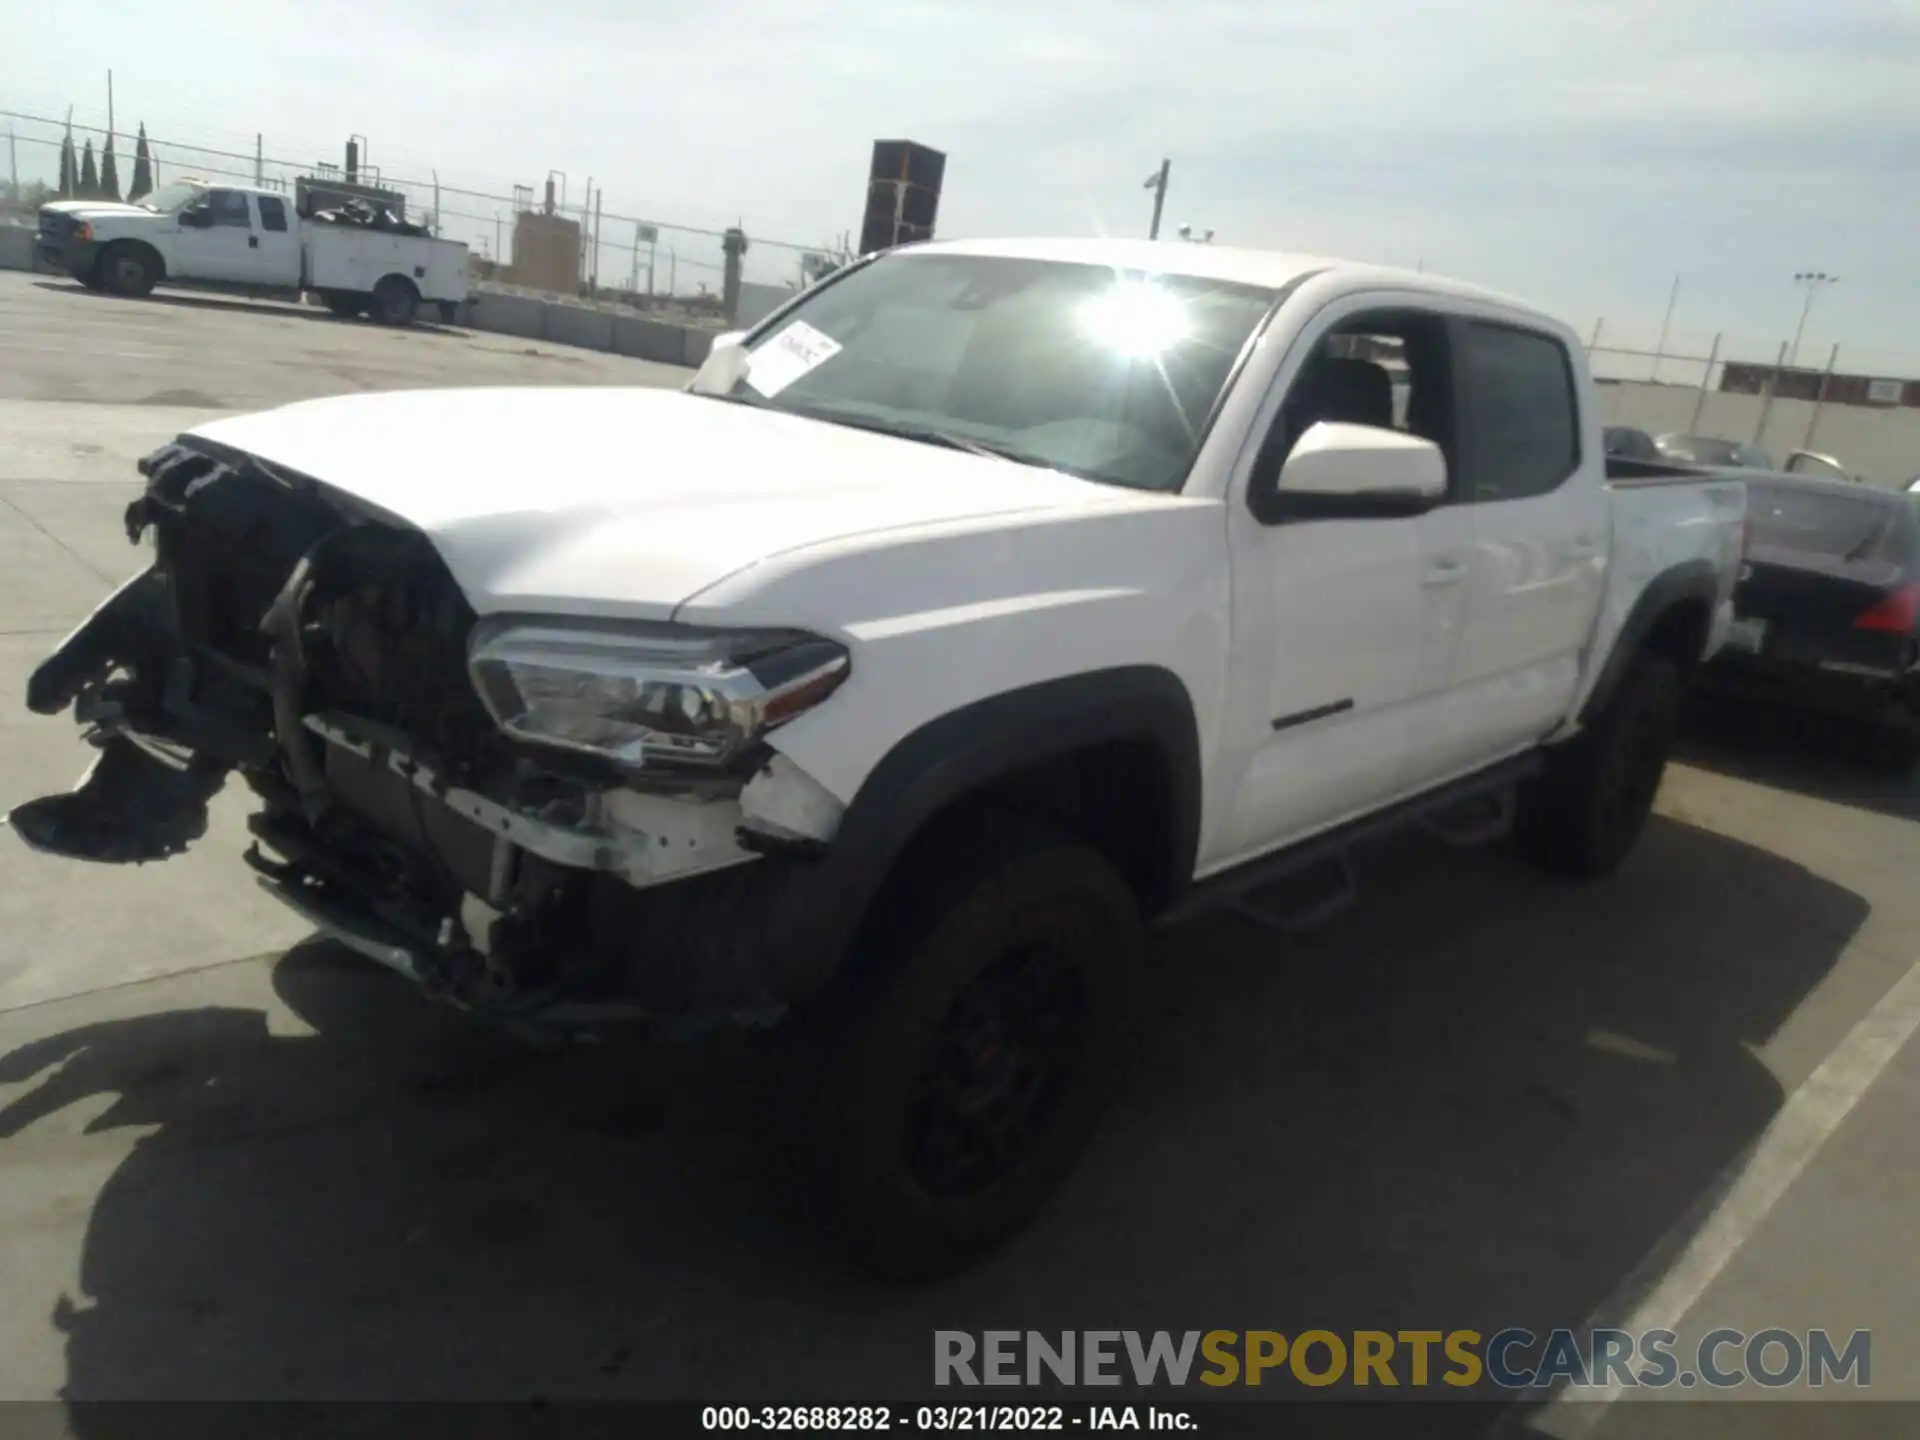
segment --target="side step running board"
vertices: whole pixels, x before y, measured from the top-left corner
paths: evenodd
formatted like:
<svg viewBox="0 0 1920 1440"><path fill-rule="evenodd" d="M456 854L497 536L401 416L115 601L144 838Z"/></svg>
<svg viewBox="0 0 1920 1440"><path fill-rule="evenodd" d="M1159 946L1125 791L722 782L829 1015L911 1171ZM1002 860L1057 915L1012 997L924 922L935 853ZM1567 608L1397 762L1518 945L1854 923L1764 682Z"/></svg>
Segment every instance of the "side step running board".
<svg viewBox="0 0 1920 1440"><path fill-rule="evenodd" d="M1538 750L1510 759L1369 816L1338 827L1195 884L1158 918L1167 926L1211 910L1226 909L1273 930L1296 930L1328 920L1354 902L1358 888L1352 855L1359 846L1410 828L1428 828L1453 845L1478 844L1502 835L1512 825L1517 787L1543 773L1547 758ZM1260 898L1260 893L1328 866L1335 867L1335 884L1305 905L1291 909Z"/></svg>
<svg viewBox="0 0 1920 1440"><path fill-rule="evenodd" d="M1240 918L1259 927L1281 933L1303 933L1331 922L1357 902L1359 891L1357 867L1349 849L1327 857L1318 864L1228 902L1225 908ZM1324 870L1326 883L1308 887L1309 899L1293 908L1286 905L1286 897L1276 893L1292 887L1292 881L1319 880Z"/></svg>
<svg viewBox="0 0 1920 1440"><path fill-rule="evenodd" d="M1458 848L1474 848L1500 839L1512 832L1517 811L1517 796L1513 786L1471 797L1451 808L1431 816L1421 822L1422 828L1446 844Z"/></svg>

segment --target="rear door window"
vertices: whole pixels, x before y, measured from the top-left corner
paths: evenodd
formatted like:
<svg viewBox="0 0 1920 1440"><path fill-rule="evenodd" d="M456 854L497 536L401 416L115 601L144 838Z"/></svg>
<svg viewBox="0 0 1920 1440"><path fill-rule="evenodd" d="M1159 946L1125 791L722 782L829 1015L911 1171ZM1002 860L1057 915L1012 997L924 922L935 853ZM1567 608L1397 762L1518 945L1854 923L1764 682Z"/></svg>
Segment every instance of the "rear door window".
<svg viewBox="0 0 1920 1440"><path fill-rule="evenodd" d="M251 229L251 224L248 196L242 191L215 189L209 192L208 202L213 224L217 226L227 226Z"/></svg>
<svg viewBox="0 0 1920 1440"><path fill-rule="evenodd" d="M261 223L264 230L270 232L285 232L288 228L284 202L278 198L270 196L260 196L259 203Z"/></svg>

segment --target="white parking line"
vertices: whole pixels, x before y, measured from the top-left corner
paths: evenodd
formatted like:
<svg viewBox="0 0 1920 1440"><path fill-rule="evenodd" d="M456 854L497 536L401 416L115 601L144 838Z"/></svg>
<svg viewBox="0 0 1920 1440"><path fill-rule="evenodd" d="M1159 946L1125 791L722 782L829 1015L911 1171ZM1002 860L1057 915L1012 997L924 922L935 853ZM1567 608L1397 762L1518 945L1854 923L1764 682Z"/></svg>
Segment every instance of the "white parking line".
<svg viewBox="0 0 1920 1440"><path fill-rule="evenodd" d="M1689 1221L1684 1218L1586 1323L1582 1332L1615 1327L1637 1335L1656 1328L1674 1331L1881 1074L1920 1029L1920 963L1899 980L1793 1094L1745 1154L1722 1173L1718 1203L1675 1261L1666 1263ZM1618 1385L1554 1392L1551 1406L1531 1419L1529 1431L1568 1440L1591 1433L1624 1389Z"/></svg>

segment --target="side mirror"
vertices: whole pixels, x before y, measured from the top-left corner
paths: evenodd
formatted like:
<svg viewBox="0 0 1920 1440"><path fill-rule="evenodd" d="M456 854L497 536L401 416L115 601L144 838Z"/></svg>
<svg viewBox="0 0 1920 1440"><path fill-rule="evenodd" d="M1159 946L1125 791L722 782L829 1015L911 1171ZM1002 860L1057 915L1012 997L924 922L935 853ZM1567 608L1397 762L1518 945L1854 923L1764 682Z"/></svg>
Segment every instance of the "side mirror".
<svg viewBox="0 0 1920 1440"><path fill-rule="evenodd" d="M1448 478L1445 456L1434 442L1392 430L1340 422L1317 422L1301 436L1280 471L1268 508L1272 519L1392 518L1419 515L1437 506L1446 497Z"/></svg>
<svg viewBox="0 0 1920 1440"><path fill-rule="evenodd" d="M696 394L727 394L745 377L748 367L748 352L741 343L746 332L732 331L715 336L707 356L686 388Z"/></svg>

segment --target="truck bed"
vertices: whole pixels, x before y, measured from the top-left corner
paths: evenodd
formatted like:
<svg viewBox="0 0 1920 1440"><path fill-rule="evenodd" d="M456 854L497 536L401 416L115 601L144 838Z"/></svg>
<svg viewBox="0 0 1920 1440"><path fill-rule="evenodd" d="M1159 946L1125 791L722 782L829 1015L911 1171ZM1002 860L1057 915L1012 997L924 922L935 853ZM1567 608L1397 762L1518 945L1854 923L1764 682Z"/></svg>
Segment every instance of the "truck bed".
<svg viewBox="0 0 1920 1440"><path fill-rule="evenodd" d="M467 298L467 247L458 242L357 226L302 222L302 257L305 288L316 291L371 293L384 277L395 274L409 279L425 302L456 302Z"/></svg>
<svg viewBox="0 0 1920 1440"><path fill-rule="evenodd" d="M1693 483L1710 480L1742 478L1742 472L1711 469L1663 461L1653 461L1608 455L1605 461L1605 478L1609 485L1618 488L1634 488Z"/></svg>

